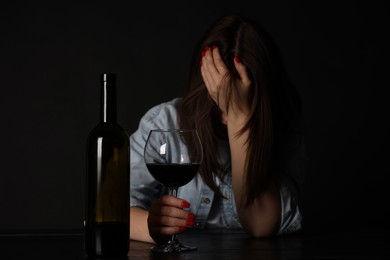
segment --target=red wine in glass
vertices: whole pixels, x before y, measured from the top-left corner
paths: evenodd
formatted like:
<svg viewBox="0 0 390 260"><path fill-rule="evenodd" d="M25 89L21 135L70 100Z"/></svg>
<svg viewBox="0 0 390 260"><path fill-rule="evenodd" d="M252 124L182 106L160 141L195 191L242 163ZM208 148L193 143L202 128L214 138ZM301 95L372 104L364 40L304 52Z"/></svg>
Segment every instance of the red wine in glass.
<svg viewBox="0 0 390 260"><path fill-rule="evenodd" d="M184 185L190 182L198 171L200 164L196 163L186 163L182 164L176 163L172 164L156 163L147 163L146 165L149 171L156 180L168 187L179 187Z"/></svg>

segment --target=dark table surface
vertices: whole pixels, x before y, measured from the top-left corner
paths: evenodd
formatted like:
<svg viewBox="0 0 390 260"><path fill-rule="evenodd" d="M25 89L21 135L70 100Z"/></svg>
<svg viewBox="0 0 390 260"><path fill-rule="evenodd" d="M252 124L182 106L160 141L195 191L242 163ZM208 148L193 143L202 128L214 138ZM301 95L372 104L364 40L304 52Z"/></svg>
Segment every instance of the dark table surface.
<svg viewBox="0 0 390 260"><path fill-rule="evenodd" d="M193 230L182 233L179 238L183 243L197 246L198 250L191 252L163 255L154 254L150 250L151 244L134 241L130 241L130 250L127 259L215 259L219 260L226 259L390 259L390 230L332 231L303 232L298 234L286 236L262 239L253 239L241 230ZM83 233L59 233L55 234L0 234L0 260L16 259L53 259L57 260L66 259L87 259L84 254Z"/></svg>

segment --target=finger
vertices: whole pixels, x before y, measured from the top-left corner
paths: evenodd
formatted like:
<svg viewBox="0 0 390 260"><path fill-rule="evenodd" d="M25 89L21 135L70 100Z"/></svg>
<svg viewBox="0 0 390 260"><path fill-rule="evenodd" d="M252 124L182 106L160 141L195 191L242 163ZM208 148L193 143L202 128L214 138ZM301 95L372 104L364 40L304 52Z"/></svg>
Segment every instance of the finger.
<svg viewBox="0 0 390 260"><path fill-rule="evenodd" d="M148 217L148 222L150 227L163 226L169 227L173 227L186 226L188 221L187 219L183 219L170 216L161 216L150 214Z"/></svg>
<svg viewBox="0 0 390 260"><path fill-rule="evenodd" d="M181 208L188 208L190 207L190 203L187 201L174 196L169 195L165 195L160 198L160 203L162 204L171 206Z"/></svg>
<svg viewBox="0 0 390 260"><path fill-rule="evenodd" d="M245 65L242 64L238 56L236 56L235 55L234 60L235 67L240 77L243 84L246 85L250 85L251 82L248 75Z"/></svg>
<svg viewBox="0 0 390 260"><path fill-rule="evenodd" d="M149 229L150 233L158 234L163 235L173 235L181 232L187 229L185 228L187 227L181 226L179 227L150 227Z"/></svg>
<svg viewBox="0 0 390 260"><path fill-rule="evenodd" d="M195 220L190 218L186 219L182 219L166 216L160 217L162 216L149 215L148 218L148 225L149 229L153 229L156 230L160 228L167 227L191 227L195 224Z"/></svg>
<svg viewBox="0 0 390 260"><path fill-rule="evenodd" d="M211 51L207 46L204 51L202 53L203 56L202 61L201 73L205 83L208 92L214 101L217 102L219 89L219 85L221 80L221 78L214 64L213 64Z"/></svg>
<svg viewBox="0 0 390 260"><path fill-rule="evenodd" d="M162 206L160 207L152 207L149 212L151 216L163 217L164 216L172 217L182 219L187 219L190 213L182 209L170 206Z"/></svg>
<svg viewBox="0 0 390 260"><path fill-rule="evenodd" d="M201 75L205 84L205 85L208 90L209 92L210 90L210 80L209 82L210 75L204 66L202 64L201 69Z"/></svg>
<svg viewBox="0 0 390 260"><path fill-rule="evenodd" d="M205 48L205 53L203 58L202 63L206 70L210 73L211 79L215 80L216 79L220 78L220 74L216 67L214 63L213 55L211 49L208 47ZM211 81L210 79L209 81Z"/></svg>
<svg viewBox="0 0 390 260"><path fill-rule="evenodd" d="M180 208L186 208L190 207L190 203L182 199L169 195L165 195L161 197L160 198L156 203L163 205L175 207Z"/></svg>
<svg viewBox="0 0 390 260"><path fill-rule="evenodd" d="M206 87L208 93L211 98L212 98L214 102L219 103L217 102L218 96L218 89L213 80L212 77L208 71L202 66L201 70L201 74Z"/></svg>
<svg viewBox="0 0 390 260"><path fill-rule="evenodd" d="M227 72L228 71L226 66L220 54L218 47L214 45L212 48L212 53L213 59L215 66L218 71L220 75L225 75Z"/></svg>

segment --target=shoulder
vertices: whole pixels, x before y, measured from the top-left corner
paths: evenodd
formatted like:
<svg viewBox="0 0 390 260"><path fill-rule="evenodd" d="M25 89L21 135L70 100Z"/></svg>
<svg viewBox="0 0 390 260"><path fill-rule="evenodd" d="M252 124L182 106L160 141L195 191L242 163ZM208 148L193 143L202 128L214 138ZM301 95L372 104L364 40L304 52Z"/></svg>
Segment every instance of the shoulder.
<svg viewBox="0 0 390 260"><path fill-rule="evenodd" d="M149 121L153 121L159 118L160 117L175 117L177 113L176 107L180 99L181 98L174 98L174 99L164 102L154 106L147 111L143 117L143 119Z"/></svg>
<svg viewBox="0 0 390 260"><path fill-rule="evenodd" d="M174 99L164 102L154 106L147 111L141 119L141 123L149 125L155 128L167 128L175 126L176 128L177 120L177 105L180 99L181 98L174 98Z"/></svg>

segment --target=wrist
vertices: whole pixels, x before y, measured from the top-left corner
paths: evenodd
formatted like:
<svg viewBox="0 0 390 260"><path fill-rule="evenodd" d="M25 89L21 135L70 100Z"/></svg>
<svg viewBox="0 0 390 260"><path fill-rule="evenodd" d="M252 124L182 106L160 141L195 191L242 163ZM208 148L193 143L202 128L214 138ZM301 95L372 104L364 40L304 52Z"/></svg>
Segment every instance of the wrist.
<svg viewBox="0 0 390 260"><path fill-rule="evenodd" d="M227 127L234 131L240 131L246 124L248 120L248 116L244 114L240 113L240 114L233 113L229 113L226 122Z"/></svg>

